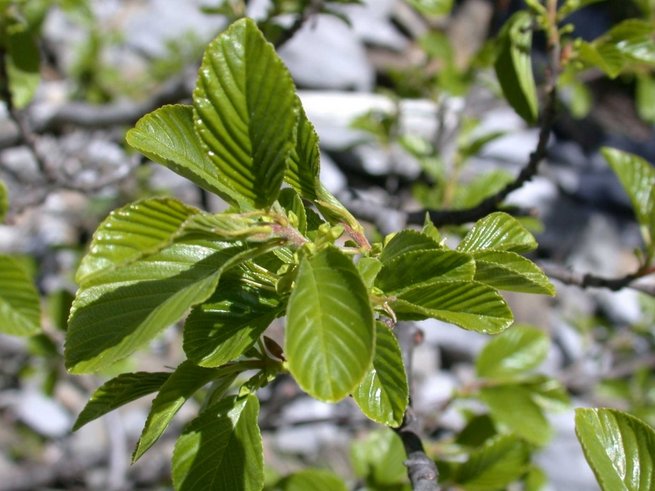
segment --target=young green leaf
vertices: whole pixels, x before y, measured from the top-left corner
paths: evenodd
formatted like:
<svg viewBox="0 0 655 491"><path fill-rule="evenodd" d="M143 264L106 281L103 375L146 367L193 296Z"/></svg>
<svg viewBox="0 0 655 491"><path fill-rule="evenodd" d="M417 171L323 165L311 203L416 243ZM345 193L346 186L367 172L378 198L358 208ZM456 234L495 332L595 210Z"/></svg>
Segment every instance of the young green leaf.
<svg viewBox="0 0 655 491"><path fill-rule="evenodd" d="M293 81L271 44L267 42L252 19L245 18L236 22L210 43L204 55L193 97L196 131L209 150L208 155L218 170L217 177L227 186L241 195L257 208L269 207L277 198L287 166L287 161L294 145L298 113Z"/></svg>
<svg viewBox="0 0 655 491"><path fill-rule="evenodd" d="M7 28L8 35L6 39L7 45L7 73L9 81L9 89L11 93L13 105L19 109L25 107L33 98L40 82L40 53L38 45L34 36L27 26L17 22Z"/></svg>
<svg viewBox="0 0 655 491"><path fill-rule="evenodd" d="M332 472L326 470L316 469L306 469L295 473L282 479L276 488L282 491L348 491L346 485L341 478Z"/></svg>
<svg viewBox="0 0 655 491"><path fill-rule="evenodd" d="M144 427L132 457L132 461L136 462L158 439L168 426L174 416L182 406L193 394L220 374L220 369L212 369L199 367L187 360L178 366L163 384L153 402Z"/></svg>
<svg viewBox="0 0 655 491"><path fill-rule="evenodd" d="M575 417L576 433L588 462L595 474L598 482L603 491L655 491L655 431L647 424L631 415L612 409L577 408Z"/></svg>
<svg viewBox="0 0 655 491"><path fill-rule="evenodd" d="M514 435L502 435L489 440L480 448L472 452L467 461L458 468L454 481L466 491L493 491L504 488L511 483L519 479L528 469L530 461L530 451L528 445Z"/></svg>
<svg viewBox="0 0 655 491"><path fill-rule="evenodd" d="M185 324L183 347L188 358L199 365L207 367L218 367L238 357L254 344L272 320L280 314L279 302L276 297L262 290L257 290L243 284L236 278L229 277L224 279L212 297L192 311Z"/></svg>
<svg viewBox="0 0 655 491"><path fill-rule="evenodd" d="M284 209L289 217L294 216L296 223L294 225L301 234L306 234L307 230L307 215L305 207L299 194L292 188L283 188L278 197L278 201Z"/></svg>
<svg viewBox="0 0 655 491"><path fill-rule="evenodd" d="M39 295L30 277L17 261L8 256L0 255L0 333L18 336L30 336L40 332L40 300Z"/></svg>
<svg viewBox="0 0 655 491"><path fill-rule="evenodd" d="M441 247L438 242L423 233L408 229L396 233L386 244L380 256L380 260L384 263L388 263L397 257L405 253L412 251L434 249L438 249Z"/></svg>
<svg viewBox="0 0 655 491"><path fill-rule="evenodd" d="M207 152L195 131L193 119L193 106L177 104L164 106L142 117L126 135L126 140L128 144L152 160L161 164L203 188L219 196L229 203L245 203L217 177L217 168L210 159Z"/></svg>
<svg viewBox="0 0 655 491"><path fill-rule="evenodd" d="M272 224L261 221L259 217L253 215L234 213L219 213L215 214L201 213L191 217L184 223L177 236L182 236L197 237L209 240L218 240L233 241L242 240L250 242L263 242L273 239L273 229Z"/></svg>
<svg viewBox="0 0 655 491"><path fill-rule="evenodd" d="M172 198L152 198L132 203L113 211L97 228L92 238L88 253L83 258L76 274L76 282L81 285L88 284L95 277L112 269L126 265L147 255L152 254L169 245L186 220L193 214L200 213L197 209L188 206Z"/></svg>
<svg viewBox="0 0 655 491"><path fill-rule="evenodd" d="M324 401L337 401L350 394L362 380L370 367L374 351L375 337L373 314L366 288L357 270L350 259L334 247L329 247L312 257L303 259L298 272L295 286L288 303L285 351L290 371L302 389L314 397Z"/></svg>
<svg viewBox="0 0 655 491"><path fill-rule="evenodd" d="M477 251L472 254L476 264L475 280L492 286L500 290L504 290L528 293L554 295L556 290L546 275L531 261L513 252L505 251Z"/></svg>
<svg viewBox="0 0 655 491"><path fill-rule="evenodd" d="M72 307L65 348L66 366L74 373L90 372L106 367L127 356L149 341L163 329L178 321L190 307L207 299L214 291L222 271L256 254L261 249L248 249L238 243L180 242L175 243L159 252L135 262L126 267L97 276L90 285L80 287Z"/></svg>
<svg viewBox="0 0 655 491"><path fill-rule="evenodd" d="M491 334L499 333L511 325L513 319L511 311L503 299L496 290L486 285L469 281L457 281L451 280L434 282L410 289L398 295L397 299L391 302L391 306L399 318L434 318L457 325L465 329Z"/></svg>
<svg viewBox="0 0 655 491"><path fill-rule="evenodd" d="M543 446L551 439L552 429L541 408L533 399L532 392L518 384L508 384L484 388L480 391L480 397L488 406L492 416L495 421L505 426L514 433L532 444Z"/></svg>
<svg viewBox="0 0 655 491"><path fill-rule="evenodd" d="M503 212L494 212L479 220L475 223L473 227L458 245L457 250L461 252L471 252L484 250L509 251L519 253L528 252L536 248L537 244L531 233L513 217Z"/></svg>
<svg viewBox="0 0 655 491"><path fill-rule="evenodd" d="M418 250L406 252L400 255L396 255L393 260L385 262L375 281L375 286L379 288L388 294L397 293L429 283L437 281L456 280L473 280L476 264L469 255L445 249L433 249L431 250Z"/></svg>
<svg viewBox="0 0 655 491"><path fill-rule="evenodd" d="M9 208L8 193L5 183L2 181L0 181L0 223L3 222L7 212Z"/></svg>
<svg viewBox="0 0 655 491"><path fill-rule="evenodd" d="M523 374L538 367L546 358L550 344L548 337L539 329L524 325L516 325L488 342L478 357L476 363L476 369L478 376L486 378L499 379Z"/></svg>
<svg viewBox="0 0 655 491"><path fill-rule="evenodd" d="M507 100L514 109L527 123L531 124L536 121L538 113L538 106L536 89L531 62L532 34L532 17L527 11L519 11L510 18L499 35L500 46L495 65L496 74L504 95Z"/></svg>
<svg viewBox="0 0 655 491"><path fill-rule="evenodd" d="M383 265L377 258L369 257L360 258L356 265L360 275L365 285L368 289L372 288L377 275L380 271Z"/></svg>
<svg viewBox="0 0 655 491"><path fill-rule="evenodd" d="M651 125L655 123L655 104L652 103L655 101L655 76L652 74L645 74L636 77L636 89L635 102L640 118Z"/></svg>
<svg viewBox="0 0 655 491"><path fill-rule="evenodd" d="M365 415L378 423L397 428L402 422L408 402L408 387L401 350L393 332L382 323L377 322L375 352L372 365L363 380L352 394L355 401Z"/></svg>
<svg viewBox="0 0 655 491"><path fill-rule="evenodd" d="M95 391L78 417L72 429L75 431L89 422L94 420L115 409L158 390L171 374L164 372L138 372L122 374L106 382Z"/></svg>
<svg viewBox="0 0 655 491"><path fill-rule="evenodd" d="M320 167L320 154L318 137L312 124L308 119L299 99L296 102L299 113L298 117L296 143L289 156L284 180L305 199L315 201L318 197L320 185L319 179Z"/></svg>
<svg viewBox="0 0 655 491"><path fill-rule="evenodd" d="M235 490L252 491L261 491L264 484L263 455L262 440L258 425L259 402L253 394L241 398L229 397L208 408L189 424L176 442L172 462L172 472L174 488L178 491L231 491Z"/></svg>
<svg viewBox="0 0 655 491"><path fill-rule="evenodd" d="M648 245L655 239L655 230L651 227L655 216L655 195L652 190L655 186L655 169L646 161L636 155L608 147L602 149L602 154L618 177L622 185L629 197L633 206L637 220L644 230L644 237Z"/></svg>
<svg viewBox="0 0 655 491"><path fill-rule="evenodd" d="M385 489L389 487L393 489L407 482L407 470L403 463L407 457L400 437L388 428L384 428L369 433L364 440L355 441L352 446L351 458L355 473L359 477L365 479L366 483L374 489Z"/></svg>

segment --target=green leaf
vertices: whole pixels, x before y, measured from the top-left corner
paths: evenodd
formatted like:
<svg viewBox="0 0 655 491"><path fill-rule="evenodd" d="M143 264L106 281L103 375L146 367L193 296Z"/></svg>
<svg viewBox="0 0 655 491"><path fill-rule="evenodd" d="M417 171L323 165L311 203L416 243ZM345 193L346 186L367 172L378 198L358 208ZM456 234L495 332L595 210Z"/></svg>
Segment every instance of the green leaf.
<svg viewBox="0 0 655 491"><path fill-rule="evenodd" d="M428 16L444 16L449 14L453 6L453 0L410 0L409 3L417 10L421 13Z"/></svg>
<svg viewBox="0 0 655 491"><path fill-rule="evenodd" d="M507 251L519 253L528 252L536 248L537 244L531 233L513 217L503 212L494 212L477 221L473 227L458 245L457 250L461 252L471 252L483 250Z"/></svg>
<svg viewBox="0 0 655 491"><path fill-rule="evenodd" d="M405 253L412 251L431 249L437 249L441 248L438 242L423 233L412 230L404 230L395 234L386 244L380 256L380 260L384 263L387 263L399 256Z"/></svg>
<svg viewBox="0 0 655 491"><path fill-rule="evenodd" d="M655 219L655 195L653 191L655 184L655 170L647 161L633 154L615 149L606 147L601 150L604 157L617 175L622 185L630 198L637 219L642 228L646 244L650 245L655 238L655 231L652 226Z"/></svg>
<svg viewBox="0 0 655 491"><path fill-rule="evenodd" d="M428 283L432 283L436 281L457 280L473 280L476 264L469 255L444 249L434 249L430 250L418 250L407 252L395 256L393 260L385 262L375 281L375 285L387 294L396 293Z"/></svg>
<svg viewBox="0 0 655 491"><path fill-rule="evenodd" d="M375 489L389 487L407 482L407 470L403 463L406 459L406 454L401 439L394 431L385 428L376 430L368 434L365 439L352 442L351 458L355 474L359 477L365 479L367 484Z"/></svg>
<svg viewBox="0 0 655 491"><path fill-rule="evenodd" d="M153 402L144 427L132 457L132 462L136 462L158 439L168 426L174 416L188 399L201 388L219 375L220 370L199 367L187 360L178 366L163 384Z"/></svg>
<svg viewBox="0 0 655 491"><path fill-rule="evenodd" d="M552 429L541 408L533 399L532 392L518 384L508 384L484 388L480 392L480 399L487 404L494 420L529 442L539 446L545 445L550 439L552 434Z"/></svg>
<svg viewBox="0 0 655 491"><path fill-rule="evenodd" d="M297 229L302 234L307 234L307 212L300 196L293 188L286 188L282 189L278 197L279 202L286 212L289 218L295 217L291 225Z"/></svg>
<svg viewBox="0 0 655 491"><path fill-rule="evenodd" d="M87 423L100 417L119 407L156 391L164 384L171 374L164 372L137 372L122 374L106 382L95 391L78 417L72 429L76 431Z"/></svg>
<svg viewBox="0 0 655 491"><path fill-rule="evenodd" d="M383 265L377 258L369 257L360 258L356 265L364 283L367 288L372 288L377 275L381 269Z"/></svg>
<svg viewBox="0 0 655 491"><path fill-rule="evenodd" d="M0 181L0 223L3 222L9 208L8 192L5 183L2 181Z"/></svg>
<svg viewBox="0 0 655 491"><path fill-rule="evenodd" d="M14 106L19 109L25 107L33 98L40 82L40 51L33 33L24 25L16 23L8 28L7 45L7 73L9 81L9 86Z"/></svg>
<svg viewBox="0 0 655 491"><path fill-rule="evenodd" d="M530 451L528 446L516 436L510 435L502 435L489 440L480 448L472 452L467 461L458 468L455 480L464 489L468 491L493 491L504 488L512 482L517 480L528 470L530 461Z"/></svg>
<svg viewBox="0 0 655 491"><path fill-rule="evenodd" d="M279 491L305 491L309 490L316 491L349 491L342 479L331 471L315 469L306 469L295 473L284 478L278 485Z"/></svg>
<svg viewBox="0 0 655 491"><path fill-rule="evenodd" d="M495 65L496 74L504 95L507 100L514 109L527 123L531 124L536 121L538 113L538 106L535 82L532 71L531 59L532 37L532 17L527 11L519 11L510 18L499 35L500 46Z"/></svg>
<svg viewBox="0 0 655 491"><path fill-rule="evenodd" d="M288 303L285 351L290 371L302 389L317 399L325 401L338 401L351 393L364 377L371 365L374 350L375 338L373 315L366 288L350 258L335 248L330 247L309 258L304 258L300 265L294 288Z"/></svg>
<svg viewBox="0 0 655 491"><path fill-rule="evenodd" d="M497 432L493 420L488 413L476 415L471 418L457 436L455 443L462 446L477 448L483 445L485 441L497 435Z"/></svg>
<svg viewBox="0 0 655 491"><path fill-rule="evenodd" d="M94 278L93 283L79 289L71 310L65 349L66 366L74 373L90 372L104 368L127 356L148 342L163 329L178 321L190 307L207 299L214 291L222 271L239 262L256 254L260 249L245 249L242 245L226 243L206 243L179 242L116 271L111 271Z"/></svg>
<svg viewBox="0 0 655 491"><path fill-rule="evenodd" d="M555 288L545 274L531 261L513 252L505 251L479 251L473 253L476 267L475 280L492 286L501 290L550 295L555 295Z"/></svg>
<svg viewBox="0 0 655 491"><path fill-rule="evenodd" d="M297 125L297 130L296 143L289 156L287 163L287 167L284 178L287 183L300 194L300 196L307 200L314 201L318 198L320 185L319 179L320 167L320 154L318 137L312 124L308 119L299 99L296 102L299 111Z"/></svg>
<svg viewBox="0 0 655 491"><path fill-rule="evenodd" d="M185 324L183 347L188 358L199 365L207 367L217 367L237 358L256 342L265 329L280 312L279 303L276 296L261 290L249 287L231 277L223 279L212 297L192 311Z"/></svg>
<svg viewBox="0 0 655 491"><path fill-rule="evenodd" d="M454 324L466 329L491 334L499 333L511 325L513 320L512 313L503 299L493 288L479 283L467 281L438 281L405 291L398 296L397 300L391 302L391 306L398 315L403 318L401 314L410 314L409 318L426 318L430 317Z"/></svg>
<svg viewBox="0 0 655 491"><path fill-rule="evenodd" d="M272 224L260 220L259 216L252 214L224 213L215 214L201 213L190 217L183 225L178 235L211 240L223 240L230 241L243 240L251 242L263 242L271 240L274 236Z"/></svg>
<svg viewBox="0 0 655 491"><path fill-rule="evenodd" d="M230 397L207 409L188 425L176 442L172 462L172 472L174 488L179 491L232 491L236 490L251 491L261 491L264 481L262 440L258 425L259 402L253 394L242 398Z"/></svg>
<svg viewBox="0 0 655 491"><path fill-rule="evenodd" d="M641 119L650 124L655 124L655 104L652 103L655 101L655 77L652 73L648 75L641 75L636 77L636 90L635 101L638 112Z"/></svg>
<svg viewBox="0 0 655 491"><path fill-rule="evenodd" d="M598 482L603 491L655 491L655 430L644 422L626 413L612 409L577 408L575 413L576 433L588 462L595 474Z"/></svg>
<svg viewBox="0 0 655 491"><path fill-rule="evenodd" d="M533 400L543 408L549 411L562 410L568 409L570 404L570 399L567 389L557 380L544 375L534 375L523 381L520 384L532 393Z"/></svg>
<svg viewBox="0 0 655 491"><path fill-rule="evenodd" d="M563 4L558 11L558 21L561 21L574 12L585 7L594 3L597 3L604 0L566 0Z"/></svg>
<svg viewBox="0 0 655 491"><path fill-rule="evenodd" d="M452 201L452 208L466 208L475 206L487 197L501 191L504 187L515 179L509 172L501 169L497 169L475 177L464 186L458 186Z"/></svg>
<svg viewBox="0 0 655 491"><path fill-rule="evenodd" d="M0 333L18 336L30 336L40 332L40 297L30 277L17 260L0 254Z"/></svg>
<svg viewBox="0 0 655 491"><path fill-rule="evenodd" d="M227 186L240 194L258 208L267 208L276 200L286 171L287 161L294 145L298 112L293 81L271 44L267 42L253 20L245 18L236 22L210 43L204 55L193 97L196 118L194 123L199 136L209 149L209 157L218 169L217 177Z"/></svg>
<svg viewBox="0 0 655 491"><path fill-rule="evenodd" d="M392 331L381 322L377 322L375 351L372 366L352 395L355 401L365 415L372 420L387 426L398 427L402 422L407 405L409 395L402 354L395 336Z"/></svg>
<svg viewBox="0 0 655 491"><path fill-rule="evenodd" d="M173 198L152 198L133 203L111 212L109 216L99 225L92 238L88 253L83 258L76 274L76 282L81 285L91 283L94 277L118 267L126 265L147 255L152 254L169 245L180 228L189 217L199 211L184 204Z"/></svg>
<svg viewBox="0 0 655 491"><path fill-rule="evenodd" d="M128 144L152 160L161 164L203 188L218 195L228 202L233 204L238 201L238 196L217 178L217 168L209 158L208 153L194 130L193 111L193 106L177 104L164 106L142 117L126 135L126 140Z"/></svg>
<svg viewBox="0 0 655 491"><path fill-rule="evenodd" d="M539 329L530 326L516 325L488 342L478 357L476 363L476 370L479 377L500 379L523 374L538 367L546 358L550 344L548 337Z"/></svg>

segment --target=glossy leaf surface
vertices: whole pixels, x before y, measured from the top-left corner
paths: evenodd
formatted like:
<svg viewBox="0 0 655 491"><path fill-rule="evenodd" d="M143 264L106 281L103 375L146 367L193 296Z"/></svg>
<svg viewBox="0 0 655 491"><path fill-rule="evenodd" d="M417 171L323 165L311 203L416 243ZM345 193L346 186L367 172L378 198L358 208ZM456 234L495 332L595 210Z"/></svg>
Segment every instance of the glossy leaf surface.
<svg viewBox="0 0 655 491"><path fill-rule="evenodd" d="M320 154L318 137L312 124L308 119L299 99L297 101L299 112L297 124L296 144L290 153L285 174L285 181L305 199L312 201L317 199L320 186L319 178L320 168Z"/></svg>
<svg viewBox="0 0 655 491"><path fill-rule="evenodd" d="M483 250L488 250L507 251L519 253L529 252L537 247L537 243L531 233L513 217L503 212L494 212L477 221L473 227L458 245L457 250L461 252L471 252Z"/></svg>
<svg viewBox="0 0 655 491"><path fill-rule="evenodd" d="M375 285L386 293L396 293L407 289L416 287L427 282L432 282L444 280L473 280L476 264L469 255L444 249L410 251L399 255L392 260L386 262L376 278Z"/></svg>
<svg viewBox="0 0 655 491"><path fill-rule="evenodd" d="M87 284L96 276L104 272L129 263L160 250L172 243L174 237L186 220L199 211L171 198L152 198L132 203L113 211L97 228L92 238L88 253L84 256L76 274L76 282L81 285Z"/></svg>
<svg viewBox="0 0 655 491"><path fill-rule="evenodd" d="M512 313L503 299L493 288L483 284L467 281L440 281L411 289L397 296L397 300L392 302L391 306L398 315L405 314L414 314L424 318L434 318L452 323L466 329L492 334L498 333L509 327L513 320Z"/></svg>
<svg viewBox="0 0 655 491"><path fill-rule="evenodd" d="M375 339L373 315L366 288L350 258L331 246L310 258L303 259L298 272L295 286L288 303L285 351L291 373L303 389L315 398L326 401L337 401L350 394L362 380L370 366L373 354Z"/></svg>
<svg viewBox="0 0 655 491"><path fill-rule="evenodd" d="M264 483L262 440L258 425L259 402L253 394L242 398L230 397L208 408L187 426L176 443L173 455L172 471L174 488L179 491L232 491L236 490L251 491L261 491Z"/></svg>
<svg viewBox="0 0 655 491"><path fill-rule="evenodd" d="M106 382L95 391L78 417L73 427L73 432L89 422L98 418L111 411L151 393L158 391L171 374L164 372L138 372L122 374Z"/></svg>
<svg viewBox="0 0 655 491"><path fill-rule="evenodd" d="M651 426L636 418L619 410L607 409L580 408L576 410L576 433L588 462L595 474L602 491L655 491L655 432Z"/></svg>
<svg viewBox="0 0 655 491"><path fill-rule="evenodd" d="M545 359L548 353L550 343L547 335L537 328L523 325L517 325L499 335L488 342L476 360L476 369L478 376L488 378L500 378L518 375L537 368Z"/></svg>
<svg viewBox="0 0 655 491"><path fill-rule="evenodd" d="M171 374L161 387L153 402L144 427L132 457L133 462L139 459L157 440L166 429L174 416L188 399L196 392L219 374L219 370L199 367L186 360Z"/></svg>
<svg viewBox="0 0 655 491"><path fill-rule="evenodd" d="M252 19L245 18L236 22L209 44L205 52L193 96L195 112L194 124L198 134L209 150L208 156L217 168L217 176L226 186L240 194L257 208L268 207L276 200L286 169L287 161L294 145L297 120L297 109L294 85L288 72L275 52L273 46L267 42Z"/></svg>
<svg viewBox="0 0 655 491"><path fill-rule="evenodd" d="M126 140L128 144L152 160L161 164L205 189L216 194L231 203L238 201L237 197L217 176L217 169L215 165L209 158L208 153L196 133L194 126L192 106L179 104L164 106L142 117L126 135Z"/></svg>
<svg viewBox="0 0 655 491"><path fill-rule="evenodd" d="M374 421L392 427L398 427L402 422L405 411L407 407L409 392L401 350L393 332L383 324L378 322L376 328L375 352L372 365L363 380L352 394L355 401L365 415Z"/></svg>
<svg viewBox="0 0 655 491"><path fill-rule="evenodd" d="M252 252L239 245L220 243L186 243L181 241L125 267L94 278L93 283L78 290L71 312L65 349L66 366L76 373L93 371L106 367L127 356L150 340L162 330L180 319L188 308L203 301L211 295L215 288L222 270Z"/></svg>
<svg viewBox="0 0 655 491"><path fill-rule="evenodd" d="M0 255L0 333L18 336L30 336L36 334L40 331L40 297L29 275L17 261L8 256Z"/></svg>
<svg viewBox="0 0 655 491"><path fill-rule="evenodd" d="M387 263L399 256L405 253L422 250L435 249L439 249L440 245L435 240L424 234L413 230L403 230L394 235L385 246L380 256L380 260L384 263Z"/></svg>
<svg viewBox="0 0 655 491"><path fill-rule="evenodd" d="M183 344L186 355L197 364L208 367L217 367L236 358L253 345L266 328L279 313L278 300L269 294L243 285L235 278L228 278L221 282L215 293L204 303L193 310L185 323Z"/></svg>
<svg viewBox="0 0 655 491"><path fill-rule="evenodd" d="M496 74L504 95L507 100L517 113L528 123L533 123L537 120L538 108L536 89L532 68L531 56L532 40L532 18L528 12L520 11L510 18L499 36L500 47L495 66Z"/></svg>
<svg viewBox="0 0 655 491"><path fill-rule="evenodd" d="M556 290L546 275L531 261L514 252L504 251L478 251L473 254L476 266L475 275L476 280L502 290L539 294L554 295Z"/></svg>

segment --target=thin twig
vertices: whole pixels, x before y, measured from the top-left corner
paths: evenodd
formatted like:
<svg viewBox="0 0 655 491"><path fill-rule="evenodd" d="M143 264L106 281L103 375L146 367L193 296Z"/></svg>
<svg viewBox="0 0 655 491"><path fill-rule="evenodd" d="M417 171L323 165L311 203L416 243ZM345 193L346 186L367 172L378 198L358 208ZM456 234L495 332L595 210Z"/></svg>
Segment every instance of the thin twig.
<svg viewBox="0 0 655 491"><path fill-rule="evenodd" d="M635 272L627 274L623 276L610 278L587 273L577 272L562 266L550 263L543 263L539 265L547 276L568 285L576 286L582 288L604 288L613 291L617 291L627 287L655 297L655 285L650 285L635 283L635 281L654 272L643 268Z"/></svg>
<svg viewBox="0 0 655 491"><path fill-rule="evenodd" d="M276 49L280 48L295 36L295 35L311 17L319 13L323 7L323 0L310 0L308 6L299 14L291 25L285 29L278 39L273 43Z"/></svg>

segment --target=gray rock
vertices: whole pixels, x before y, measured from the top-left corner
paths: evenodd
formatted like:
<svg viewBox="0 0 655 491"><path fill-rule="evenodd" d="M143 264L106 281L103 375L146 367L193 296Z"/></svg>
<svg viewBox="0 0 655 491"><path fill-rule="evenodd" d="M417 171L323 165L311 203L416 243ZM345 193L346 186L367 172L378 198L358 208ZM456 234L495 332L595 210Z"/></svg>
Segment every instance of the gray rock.
<svg viewBox="0 0 655 491"><path fill-rule="evenodd" d="M63 408L59 402L44 395L36 389L28 388L19 393L17 402L14 408L17 418L36 432L48 438L56 438L61 437L69 433L73 422L73 418L71 414Z"/></svg>

